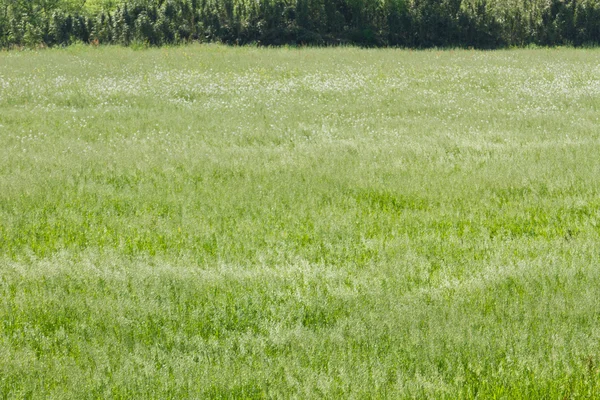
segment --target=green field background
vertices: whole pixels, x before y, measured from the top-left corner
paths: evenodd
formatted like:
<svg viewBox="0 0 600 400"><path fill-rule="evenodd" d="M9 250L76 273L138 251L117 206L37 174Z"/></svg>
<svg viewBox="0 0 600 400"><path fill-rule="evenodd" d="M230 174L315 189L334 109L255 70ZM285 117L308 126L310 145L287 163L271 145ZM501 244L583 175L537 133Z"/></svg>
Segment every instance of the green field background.
<svg viewBox="0 0 600 400"><path fill-rule="evenodd" d="M600 50L431 51L336 49L269 49L195 45L139 51L117 47L71 47L61 50L0 52L0 398L548 398L597 398L600 394L600 197Z"/></svg>

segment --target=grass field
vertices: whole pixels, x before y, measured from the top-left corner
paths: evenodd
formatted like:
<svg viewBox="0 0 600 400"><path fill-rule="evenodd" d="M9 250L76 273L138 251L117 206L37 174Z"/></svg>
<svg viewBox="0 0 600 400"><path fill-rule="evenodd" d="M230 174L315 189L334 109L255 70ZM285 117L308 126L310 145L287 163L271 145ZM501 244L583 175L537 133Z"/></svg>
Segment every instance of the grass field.
<svg viewBox="0 0 600 400"><path fill-rule="evenodd" d="M336 49L272 49L199 46L143 50L76 46L67 49L0 53L0 398L546 398L599 398L600 389L600 50L427 51Z"/></svg>

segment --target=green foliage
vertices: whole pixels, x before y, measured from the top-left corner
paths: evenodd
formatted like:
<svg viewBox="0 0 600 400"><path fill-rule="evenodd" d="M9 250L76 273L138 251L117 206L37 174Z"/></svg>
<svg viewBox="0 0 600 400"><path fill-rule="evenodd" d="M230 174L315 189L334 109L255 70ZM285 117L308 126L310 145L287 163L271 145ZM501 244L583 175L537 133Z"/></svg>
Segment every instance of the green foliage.
<svg viewBox="0 0 600 400"><path fill-rule="evenodd" d="M258 2L253 0L175 0L153 1L149 0L101 1L34 0L30 1L0 0L0 43L3 47L29 45L63 45L75 42L116 43L126 45L133 41L155 45L178 43L192 40L217 41L233 44L256 43L267 45L296 44L326 44L351 43L369 46L404 46L415 47L454 46L488 48L507 46L544 45L588 45L600 42L600 0L518 0L510 2L497 0L267 0Z"/></svg>

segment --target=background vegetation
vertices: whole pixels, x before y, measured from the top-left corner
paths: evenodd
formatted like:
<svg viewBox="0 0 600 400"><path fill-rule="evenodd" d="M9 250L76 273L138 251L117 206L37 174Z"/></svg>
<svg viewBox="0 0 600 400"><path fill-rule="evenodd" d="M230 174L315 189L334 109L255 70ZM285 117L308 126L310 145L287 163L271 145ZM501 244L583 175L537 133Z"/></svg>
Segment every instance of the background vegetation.
<svg viewBox="0 0 600 400"><path fill-rule="evenodd" d="M265 45L298 44L328 44L351 43L369 46L398 46L415 47L454 46L488 48L529 45L590 45L600 42L600 0L260 0L0 0L0 47L48 45L65 45L75 42L128 45L132 43L156 45L194 41L215 41L233 44L259 43Z"/></svg>
<svg viewBox="0 0 600 400"><path fill-rule="evenodd" d="M600 50L436 51L256 48L196 45L138 51L120 47L71 46L65 49L0 53L0 398L509 398L598 398L600 394L600 129Z"/></svg>

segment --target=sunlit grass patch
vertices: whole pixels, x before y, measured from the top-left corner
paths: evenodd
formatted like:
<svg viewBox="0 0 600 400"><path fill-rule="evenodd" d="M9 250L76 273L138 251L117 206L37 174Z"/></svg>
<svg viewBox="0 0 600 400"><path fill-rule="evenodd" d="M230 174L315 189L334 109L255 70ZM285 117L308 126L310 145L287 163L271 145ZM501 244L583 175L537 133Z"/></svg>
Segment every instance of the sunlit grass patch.
<svg viewBox="0 0 600 400"><path fill-rule="evenodd" d="M67 398L255 398L270 397L595 398L599 391L598 236L600 231L598 114L600 75L597 50L437 51L230 48L217 45L138 50L110 47L0 53L0 396Z"/></svg>

